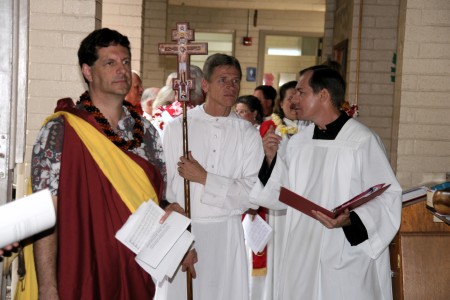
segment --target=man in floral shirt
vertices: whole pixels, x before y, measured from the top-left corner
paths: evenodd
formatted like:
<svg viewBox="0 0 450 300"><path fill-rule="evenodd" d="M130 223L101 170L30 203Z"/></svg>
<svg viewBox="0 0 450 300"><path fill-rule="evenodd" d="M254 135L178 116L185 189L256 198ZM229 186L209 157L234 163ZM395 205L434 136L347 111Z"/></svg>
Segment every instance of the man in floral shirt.
<svg viewBox="0 0 450 300"><path fill-rule="evenodd" d="M78 52L79 64L88 87L75 106L70 98L59 100L53 116L49 117L40 132L33 150L31 177L33 192L46 188L51 191L57 212L57 223L56 227L36 237L34 252L39 295L29 295L31 299L153 299L155 288L152 278L134 261L135 254L115 238L116 233L141 203L150 199L165 205L164 194L166 171L160 139L151 124L137 113L133 106L124 99L131 86L131 56L128 38L116 31L104 28L92 32L82 42ZM167 205L166 210L183 210L176 204Z"/></svg>

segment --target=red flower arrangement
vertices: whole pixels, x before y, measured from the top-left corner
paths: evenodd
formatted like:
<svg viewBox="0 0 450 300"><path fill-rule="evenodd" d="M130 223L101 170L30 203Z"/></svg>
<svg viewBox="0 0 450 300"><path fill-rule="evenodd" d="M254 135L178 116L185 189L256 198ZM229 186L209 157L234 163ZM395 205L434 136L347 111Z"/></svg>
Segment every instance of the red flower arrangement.
<svg viewBox="0 0 450 300"><path fill-rule="evenodd" d="M351 104L347 101L346 101L342 104L341 109L342 110L346 112L348 116L353 117L358 117L359 112L358 105L354 104Z"/></svg>

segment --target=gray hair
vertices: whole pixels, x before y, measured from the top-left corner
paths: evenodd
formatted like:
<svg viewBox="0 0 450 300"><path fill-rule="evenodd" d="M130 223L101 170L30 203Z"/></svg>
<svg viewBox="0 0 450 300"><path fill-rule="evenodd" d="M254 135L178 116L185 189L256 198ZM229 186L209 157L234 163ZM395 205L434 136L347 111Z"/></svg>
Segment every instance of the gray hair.
<svg viewBox="0 0 450 300"><path fill-rule="evenodd" d="M190 99L193 104L196 105L202 104L204 101L204 96L201 84L201 82L203 78L203 74L202 70L198 66L192 65L190 65L190 77L195 80L195 85L193 90L191 90ZM166 80L166 86L171 86L172 88L172 80L176 78L178 76L177 72L171 72L173 73L169 74Z"/></svg>
<svg viewBox="0 0 450 300"><path fill-rule="evenodd" d="M156 87L150 87L145 89L141 97L141 105L143 109L148 101L152 101L156 99L157 95L160 90L160 88Z"/></svg>
<svg viewBox="0 0 450 300"><path fill-rule="evenodd" d="M173 72L169 74L166 80L166 81L165 85L168 86L172 86L172 80L178 77L176 76L178 75L177 72Z"/></svg>
<svg viewBox="0 0 450 300"><path fill-rule="evenodd" d="M169 104L175 101L175 93L171 86L165 86L160 89L152 105L153 110L154 110L159 107L162 106Z"/></svg>
<svg viewBox="0 0 450 300"><path fill-rule="evenodd" d="M141 102L145 102L151 100L155 100L159 91L160 91L160 88L156 87L150 87L145 89L141 97Z"/></svg>

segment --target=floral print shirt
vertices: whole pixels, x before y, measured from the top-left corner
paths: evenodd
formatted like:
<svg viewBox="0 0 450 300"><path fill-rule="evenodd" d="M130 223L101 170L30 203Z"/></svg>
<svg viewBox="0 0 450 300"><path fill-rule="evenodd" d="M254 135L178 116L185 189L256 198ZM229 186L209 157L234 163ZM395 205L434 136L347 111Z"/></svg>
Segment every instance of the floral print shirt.
<svg viewBox="0 0 450 300"><path fill-rule="evenodd" d="M63 146L64 126L64 118L59 116L46 123L41 129L38 135L37 140L33 148L32 156L31 175L31 181L33 192L43 189L48 188L53 195L57 196L59 181L59 176L61 160L61 154ZM149 121L143 118L144 132L143 143L137 148L130 150L132 152L147 160L159 170L165 183L166 181L166 169L161 141L156 129L151 125ZM135 121L125 106L123 106L126 115L118 122L118 135L126 140L133 140L133 128ZM77 105L78 109L85 109Z"/></svg>
<svg viewBox="0 0 450 300"><path fill-rule="evenodd" d="M153 110L151 119L150 120L151 122L156 128L160 134L164 130L164 126L170 121L174 118L183 114L183 103L177 100L170 104L158 107ZM194 108L193 104L187 101L186 106L187 110Z"/></svg>

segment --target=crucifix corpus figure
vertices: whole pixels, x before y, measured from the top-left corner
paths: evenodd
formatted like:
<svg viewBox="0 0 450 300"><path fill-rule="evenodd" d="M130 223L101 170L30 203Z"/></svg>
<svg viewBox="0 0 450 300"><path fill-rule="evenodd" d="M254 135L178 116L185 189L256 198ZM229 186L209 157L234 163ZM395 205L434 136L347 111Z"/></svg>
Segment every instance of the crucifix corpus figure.
<svg viewBox="0 0 450 300"><path fill-rule="evenodd" d="M178 75L176 79L173 79L173 89L177 92L179 101L190 101L190 95L189 91L194 88L194 79L190 78L190 55L208 54L208 43L188 43L194 40L194 31L189 28L189 23L177 23L177 29L172 30L172 41L177 41L177 43L159 43L159 55L177 55L178 65Z"/></svg>
<svg viewBox="0 0 450 300"><path fill-rule="evenodd" d="M208 54L207 43L190 43L190 41L194 41L194 31L189 28L189 24L186 22L177 23L177 29L172 30L172 41L177 41L177 43L159 43L159 55L177 55L178 67L178 77L172 80L172 86L178 96L178 100L182 102L183 112L183 156L187 158L189 150L188 144L187 109L186 103L190 100L190 90L194 88L194 80L190 76L190 55ZM188 218L191 218L190 207L190 200L189 181L185 179L184 180L185 212ZM193 300L192 285L192 276L187 269L187 300Z"/></svg>

